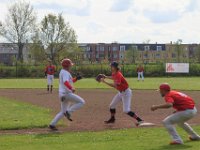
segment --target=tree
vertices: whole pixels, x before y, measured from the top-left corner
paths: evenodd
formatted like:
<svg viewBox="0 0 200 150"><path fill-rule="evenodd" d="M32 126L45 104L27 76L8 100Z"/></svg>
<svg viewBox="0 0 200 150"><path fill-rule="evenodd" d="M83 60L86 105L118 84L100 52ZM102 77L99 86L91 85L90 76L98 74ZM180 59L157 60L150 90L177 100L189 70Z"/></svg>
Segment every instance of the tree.
<svg viewBox="0 0 200 150"><path fill-rule="evenodd" d="M31 44L30 45L30 52L32 56L33 61L34 59L35 64L40 64L44 62L47 58L44 47L42 44L42 43L39 38L38 32L37 31L35 35L32 39L33 43Z"/></svg>
<svg viewBox="0 0 200 150"><path fill-rule="evenodd" d="M66 23L62 15L62 14L55 15L51 14L46 15L41 22L41 27L39 32L40 34L40 39L45 47L46 51L47 54L54 63L58 63L56 62L60 61L61 55L70 53L74 52L74 48L77 48L77 37L74 30L72 28L67 21L67 23Z"/></svg>
<svg viewBox="0 0 200 150"><path fill-rule="evenodd" d="M136 46L134 45L132 45L130 49L126 51L126 62L131 63L131 64L135 63L138 56L138 51Z"/></svg>
<svg viewBox="0 0 200 150"><path fill-rule="evenodd" d="M26 42L30 40L35 30L35 28L36 14L35 14L32 6L28 3L24 1L17 1L8 8L8 13L5 22L3 23L2 24L0 28L0 35L7 39L9 41L13 43L17 43L18 49L18 60L22 62L23 62L23 49Z"/></svg>
<svg viewBox="0 0 200 150"><path fill-rule="evenodd" d="M195 55L198 62L199 64L200 62L200 44L198 44L198 45L195 49Z"/></svg>
<svg viewBox="0 0 200 150"><path fill-rule="evenodd" d="M183 53L183 46L180 44L182 44L182 40L180 39L178 39L174 44L175 47L174 48L177 55L177 62L180 63L181 61L181 57Z"/></svg>

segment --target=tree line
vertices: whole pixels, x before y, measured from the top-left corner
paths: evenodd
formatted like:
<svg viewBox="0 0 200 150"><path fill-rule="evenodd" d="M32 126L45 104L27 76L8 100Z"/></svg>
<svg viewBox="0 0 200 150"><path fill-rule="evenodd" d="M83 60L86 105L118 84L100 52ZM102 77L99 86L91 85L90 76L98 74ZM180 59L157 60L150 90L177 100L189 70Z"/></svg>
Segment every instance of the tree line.
<svg viewBox="0 0 200 150"><path fill-rule="evenodd" d="M24 58L23 57L23 50L26 44L28 44L31 51L32 56L35 62L41 62L49 58L55 63L59 62L62 56L75 55L79 55L80 50L77 44L77 36L75 31L67 21L63 17L62 13L58 14L48 14L39 22L37 17L36 12L30 2L26 2L22 0L15 2L8 7L8 12L6 16L4 21L0 21L0 36L4 37L7 40L12 43L16 43L18 48L18 54L17 61L23 63Z"/></svg>

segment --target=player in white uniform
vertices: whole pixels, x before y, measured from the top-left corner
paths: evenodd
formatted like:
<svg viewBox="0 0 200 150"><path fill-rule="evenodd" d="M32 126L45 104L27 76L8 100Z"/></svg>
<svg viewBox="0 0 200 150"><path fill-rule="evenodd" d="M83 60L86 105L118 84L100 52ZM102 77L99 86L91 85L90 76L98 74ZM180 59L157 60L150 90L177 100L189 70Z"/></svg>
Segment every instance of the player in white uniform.
<svg viewBox="0 0 200 150"><path fill-rule="evenodd" d="M72 113L77 110L81 108L85 103L85 101L79 96L75 94L74 95L75 89L73 86L73 83L82 78L80 76L73 79L70 73L71 66L73 65L72 61L69 59L63 59L61 63L63 68L60 72L59 77L59 98L61 102L61 110L55 117L52 121L49 126L49 128L53 130L57 130L56 125L59 120L64 116L70 121L72 121L71 116Z"/></svg>

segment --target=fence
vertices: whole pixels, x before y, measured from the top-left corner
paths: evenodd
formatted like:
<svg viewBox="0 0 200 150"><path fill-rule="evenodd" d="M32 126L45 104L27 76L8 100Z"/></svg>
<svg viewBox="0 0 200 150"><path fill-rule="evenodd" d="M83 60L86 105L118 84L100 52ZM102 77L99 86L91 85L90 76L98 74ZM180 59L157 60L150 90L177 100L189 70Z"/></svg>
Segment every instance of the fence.
<svg viewBox="0 0 200 150"><path fill-rule="evenodd" d="M15 65L11 66L0 65L0 78L39 78L44 77L44 70L45 66L43 65L39 65L18 64L16 63ZM148 64L144 65L145 72L145 76L150 77L174 76L200 76L200 64L190 64L190 73L188 74L166 74L165 71L165 64ZM82 65L78 65L73 67L72 70L73 73L79 72L85 77L95 77L97 74L102 73L109 75L110 73L110 66L107 64L86 64ZM121 65L121 70L126 77L136 77L137 75L136 71L137 65L135 64L123 64L125 65ZM60 66L57 66L57 71L55 75L57 77L58 77L59 71L61 68Z"/></svg>

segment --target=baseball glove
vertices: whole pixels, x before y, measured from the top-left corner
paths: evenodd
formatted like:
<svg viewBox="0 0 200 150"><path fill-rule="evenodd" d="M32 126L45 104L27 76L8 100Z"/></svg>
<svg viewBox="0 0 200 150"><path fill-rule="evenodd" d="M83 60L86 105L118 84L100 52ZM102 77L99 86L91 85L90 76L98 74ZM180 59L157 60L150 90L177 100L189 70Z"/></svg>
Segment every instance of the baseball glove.
<svg viewBox="0 0 200 150"><path fill-rule="evenodd" d="M105 75L104 74L100 74L96 77L96 81L99 82L100 82L102 78L105 78Z"/></svg>
<svg viewBox="0 0 200 150"><path fill-rule="evenodd" d="M76 74L76 79L79 80L81 80L83 78L81 74L79 73Z"/></svg>

